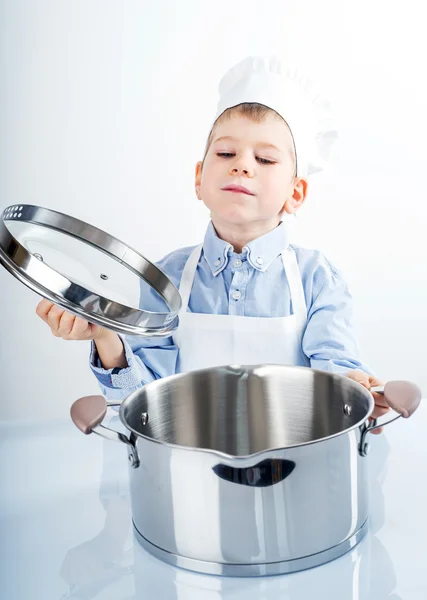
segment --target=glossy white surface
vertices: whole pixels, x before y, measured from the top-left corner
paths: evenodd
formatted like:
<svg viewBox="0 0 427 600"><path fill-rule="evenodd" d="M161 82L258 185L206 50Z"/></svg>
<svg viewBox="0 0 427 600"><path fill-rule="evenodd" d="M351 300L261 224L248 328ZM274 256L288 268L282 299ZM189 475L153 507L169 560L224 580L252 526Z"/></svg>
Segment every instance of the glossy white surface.
<svg viewBox="0 0 427 600"><path fill-rule="evenodd" d="M131 528L127 480L126 450L119 444L102 440L96 435L84 436L68 421L2 426L0 462L1 487L0 556L0 598L7 600L58 600L68 598L79 600L217 600L221 599L246 600L425 600L427 596L427 580L425 569L427 538L427 401L423 400L417 414L407 421L401 419L389 426L381 436L370 436L371 521L369 534L352 552L326 565L296 574L264 578L225 578L200 575L171 567L151 557L134 542ZM117 424L118 418L114 417L109 425Z"/></svg>

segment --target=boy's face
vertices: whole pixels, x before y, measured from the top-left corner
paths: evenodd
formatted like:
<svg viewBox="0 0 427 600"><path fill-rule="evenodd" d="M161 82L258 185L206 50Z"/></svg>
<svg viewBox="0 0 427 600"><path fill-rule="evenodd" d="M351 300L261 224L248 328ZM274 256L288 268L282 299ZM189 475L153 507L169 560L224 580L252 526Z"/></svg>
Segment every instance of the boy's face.
<svg viewBox="0 0 427 600"><path fill-rule="evenodd" d="M233 115L215 127L212 143L206 155L203 167L199 162L196 168L196 189L197 195L211 211L212 220L225 223L241 226L268 221L278 223L284 210L290 213L296 211L304 200L307 183L294 177L295 164L292 136L285 122L269 115L263 122L257 123L241 115ZM233 186L241 186L248 191L232 190Z"/></svg>

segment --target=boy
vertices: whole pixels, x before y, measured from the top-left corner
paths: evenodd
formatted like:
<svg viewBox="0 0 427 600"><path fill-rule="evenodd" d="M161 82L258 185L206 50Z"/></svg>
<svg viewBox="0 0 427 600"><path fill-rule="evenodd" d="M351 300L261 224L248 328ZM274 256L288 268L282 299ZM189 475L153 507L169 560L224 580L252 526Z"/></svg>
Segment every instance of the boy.
<svg viewBox="0 0 427 600"><path fill-rule="evenodd" d="M107 398L121 398L150 381L179 372L220 365L274 363L305 366L346 375L368 388L382 384L359 359L351 325L351 297L341 276L319 252L290 245L283 215L296 213L307 197L307 174L319 168L319 143L330 143L331 131L316 136L316 114L308 93L294 75L284 71L275 58L249 57L231 69L221 81L218 111L209 137L204 159L196 165L195 183L196 195L210 209L211 219L202 246L174 251L157 264L179 288L183 301L179 329L170 337L160 341L146 339L126 340L114 333L88 323L43 300L36 311L48 323L55 335L68 339L93 339L91 367ZM377 418L387 412L383 395L373 393L376 407L372 418Z"/></svg>

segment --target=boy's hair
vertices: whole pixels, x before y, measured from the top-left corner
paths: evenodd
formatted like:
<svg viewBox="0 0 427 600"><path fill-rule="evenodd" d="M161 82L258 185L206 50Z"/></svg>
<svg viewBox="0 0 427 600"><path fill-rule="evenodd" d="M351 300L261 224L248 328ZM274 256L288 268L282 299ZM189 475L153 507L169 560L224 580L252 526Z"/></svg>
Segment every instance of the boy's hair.
<svg viewBox="0 0 427 600"><path fill-rule="evenodd" d="M236 106L226 109L218 118L215 122L212 128L208 138L203 160L203 165L206 158L207 153L212 143L216 126L236 115L245 117L257 123L261 123L269 116L274 118L283 122L288 126L285 120L274 110L262 104L256 103L243 103ZM296 159L294 147L292 147L292 153L295 166L294 171L294 177L296 174Z"/></svg>

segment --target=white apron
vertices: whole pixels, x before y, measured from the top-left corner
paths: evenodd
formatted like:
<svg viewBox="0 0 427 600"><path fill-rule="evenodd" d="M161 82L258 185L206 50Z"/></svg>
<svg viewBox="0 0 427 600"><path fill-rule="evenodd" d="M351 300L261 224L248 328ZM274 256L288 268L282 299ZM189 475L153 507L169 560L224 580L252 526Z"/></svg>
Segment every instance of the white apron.
<svg viewBox="0 0 427 600"><path fill-rule="evenodd" d="M179 289L183 303L179 316L180 324L172 339L179 349L178 365L177 372L186 372L202 368L226 365L278 364L308 366L309 362L302 352L301 341L307 319L307 313L301 277L294 251L289 247L281 254L290 290L294 315L288 317L272 318L265 318L195 313L187 312L190 295L197 267L203 246L199 246L191 254L184 268ZM214 502L219 507L222 501L220 495L220 480L211 480L210 487L194 486L188 495L176 495L173 504L174 525L178 539L186 540L178 550L181 554L190 556L191 552L202 560L212 560L212 556L205 556L206 550L205 542L199 535L197 525L189 531L187 522L182 519L182 514L188 514L188 510L197 518L205 518L199 514L201 505ZM179 456L172 453L171 457L170 470L173 485L181 486L183 481L193 477L191 461L187 465ZM220 530L213 525L209 531L210 547L214 542L217 547L217 562L223 560ZM257 522L253 524L262 532L264 526L258 519L263 520L261 496L263 492L260 487L256 500ZM285 504L284 491L276 497L275 502L281 505ZM279 518L277 526L282 528L288 525ZM264 545L261 538L260 543L261 552Z"/></svg>
<svg viewBox="0 0 427 600"><path fill-rule="evenodd" d="M294 315L289 316L266 318L196 313L187 312L190 295L202 249L201 244L191 254L184 268L179 289L182 299L182 308L179 315L180 324L172 339L179 349L178 366L177 371L182 373L203 368L226 365L278 364L308 366L310 361L303 355L301 342L307 319L307 311L301 278L295 254L291 247L286 248L281 255L290 290Z"/></svg>

